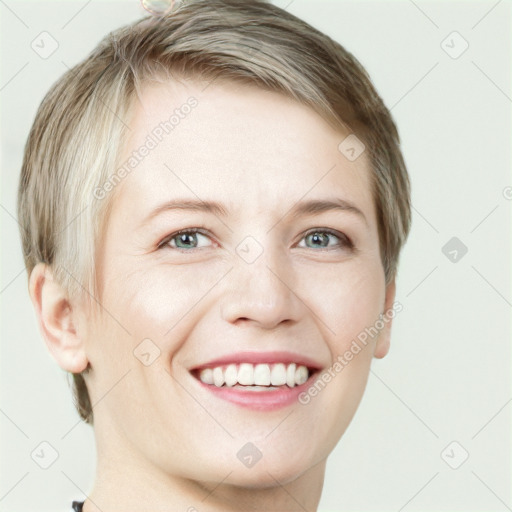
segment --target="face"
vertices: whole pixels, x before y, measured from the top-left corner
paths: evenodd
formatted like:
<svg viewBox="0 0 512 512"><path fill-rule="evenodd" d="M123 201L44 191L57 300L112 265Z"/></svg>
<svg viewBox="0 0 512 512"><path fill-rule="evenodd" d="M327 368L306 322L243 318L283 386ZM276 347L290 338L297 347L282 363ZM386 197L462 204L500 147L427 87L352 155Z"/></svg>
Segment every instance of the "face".
<svg viewBox="0 0 512 512"><path fill-rule="evenodd" d="M245 85L214 83L202 92L203 85L190 82L146 85L134 110L123 162L147 143L148 136L178 108L181 114L175 125L115 188L115 196L98 255L97 279L101 285L101 310L90 323L86 352L92 368L87 380L92 400L99 451L122 453L139 464L173 475L205 481L219 481L229 474L225 482L254 488L288 482L324 461L350 423L364 391L372 358L385 356L388 345L380 332L349 360L344 355L364 329L373 326L392 298L391 286L386 289L380 254L375 208L372 199L369 168L365 154L350 162L337 148L348 133L336 132L314 111L277 93Z"/></svg>

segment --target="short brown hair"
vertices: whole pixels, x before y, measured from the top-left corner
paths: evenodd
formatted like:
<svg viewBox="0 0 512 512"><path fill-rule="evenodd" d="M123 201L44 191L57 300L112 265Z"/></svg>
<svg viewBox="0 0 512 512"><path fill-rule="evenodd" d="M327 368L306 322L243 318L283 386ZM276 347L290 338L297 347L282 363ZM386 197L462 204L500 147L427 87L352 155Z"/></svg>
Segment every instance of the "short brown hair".
<svg viewBox="0 0 512 512"><path fill-rule="evenodd" d="M147 80L182 76L212 81L217 79L249 83L281 93L311 107L335 128L350 129L365 145L371 168L373 195L377 214L381 257L387 284L395 277L400 251L408 236L411 220L409 179L400 148L398 132L391 115L373 86L367 73L355 57L334 40L288 12L263 0L190 0L178 9L161 16L149 16L107 35L89 56L62 76L41 103L26 145L19 190L18 210L26 268L29 274L39 261L52 266L57 279L71 295L80 293L82 285L95 294L94 253L113 195L106 202L95 197L94 190L106 182L118 164L127 131L122 120L127 118L139 87ZM73 374L75 401L81 417L92 424L92 409L83 375Z"/></svg>

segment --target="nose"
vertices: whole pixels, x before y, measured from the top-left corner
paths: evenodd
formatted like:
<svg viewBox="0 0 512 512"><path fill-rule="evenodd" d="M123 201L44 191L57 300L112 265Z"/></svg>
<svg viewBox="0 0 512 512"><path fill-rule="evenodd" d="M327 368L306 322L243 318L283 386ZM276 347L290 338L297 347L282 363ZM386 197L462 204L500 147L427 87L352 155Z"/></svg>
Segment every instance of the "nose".
<svg viewBox="0 0 512 512"><path fill-rule="evenodd" d="M242 258L235 255L235 268L229 274L221 312L224 320L236 326L254 325L267 330L274 329L280 325L296 323L304 313L305 306L298 295L297 285L293 270L277 248L273 250L266 249L254 262L249 263Z"/></svg>

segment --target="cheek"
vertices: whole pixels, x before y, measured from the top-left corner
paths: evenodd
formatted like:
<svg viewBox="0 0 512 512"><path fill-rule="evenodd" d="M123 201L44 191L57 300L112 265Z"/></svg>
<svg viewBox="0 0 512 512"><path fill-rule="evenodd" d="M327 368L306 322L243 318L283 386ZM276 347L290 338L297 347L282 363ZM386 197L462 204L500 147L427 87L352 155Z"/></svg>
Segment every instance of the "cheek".
<svg viewBox="0 0 512 512"><path fill-rule="evenodd" d="M336 269L319 266L318 270L313 272L303 272L300 287L301 291L299 295L315 314L318 324L329 343L333 358L344 352L358 335L376 322L383 308L385 293L385 281L382 269L378 262L355 261L341 265Z"/></svg>
<svg viewBox="0 0 512 512"><path fill-rule="evenodd" d="M200 279L197 272L184 266L173 268L159 266L128 272L120 265L115 265L116 273L111 272L109 280L101 298L102 305L98 317L91 322L89 358L94 371L91 378L93 401L97 401L117 381L122 379L123 383L109 398L101 401L103 407L108 407L118 410L119 417L124 417L123 406L129 401L131 411L135 407L143 407L151 393L149 389L158 389L160 385L164 386L168 378L163 370L180 347L194 315L196 306L218 280L218 272L212 271L208 278ZM144 365L144 354L155 361L149 365Z"/></svg>
<svg viewBox="0 0 512 512"><path fill-rule="evenodd" d="M166 351L172 352L178 347L169 347L169 343L177 337L181 327L187 323L187 319L194 317L196 308L208 294L229 268L222 268L218 265L209 265L207 270L191 265L173 266L155 265L150 268L144 267L128 276L116 278L106 292L105 302L112 314L126 330L118 329L119 325L113 325L119 336L125 340L129 337L130 351L145 338L149 338Z"/></svg>
<svg viewBox="0 0 512 512"><path fill-rule="evenodd" d="M203 263L180 265L155 264L130 271L135 265L118 261L107 269L112 277L108 282L102 298L104 323L103 332L110 332L102 347L102 352L121 360L123 353L132 358L135 347L147 337L163 349L170 356L180 348L183 332L202 308L203 303L210 303L215 294L215 287L226 276L231 266L224 261L207 264ZM384 275L378 261L365 256L338 264L303 262L296 263L286 279L294 293L306 304L318 326L319 330L324 333L334 357L345 351L351 340L378 318L384 299Z"/></svg>

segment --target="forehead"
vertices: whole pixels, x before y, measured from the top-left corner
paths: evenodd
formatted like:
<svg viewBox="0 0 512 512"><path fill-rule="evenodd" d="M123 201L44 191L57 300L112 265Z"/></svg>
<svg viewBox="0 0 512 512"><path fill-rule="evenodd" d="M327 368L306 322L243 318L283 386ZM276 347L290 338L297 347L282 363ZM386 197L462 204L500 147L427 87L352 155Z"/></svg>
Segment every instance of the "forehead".
<svg viewBox="0 0 512 512"><path fill-rule="evenodd" d="M120 161L125 164L132 159L133 168L119 186L117 203L139 210L141 215L151 206L176 197L185 197L222 202L234 210L255 212L282 208L302 198L339 197L358 204L370 221L375 220L369 166L364 153L354 161L349 161L337 147L350 134L335 130L312 109L280 93L264 90L255 86L223 82L210 84L187 81L166 81L145 85L135 102L129 124L130 132Z"/></svg>

